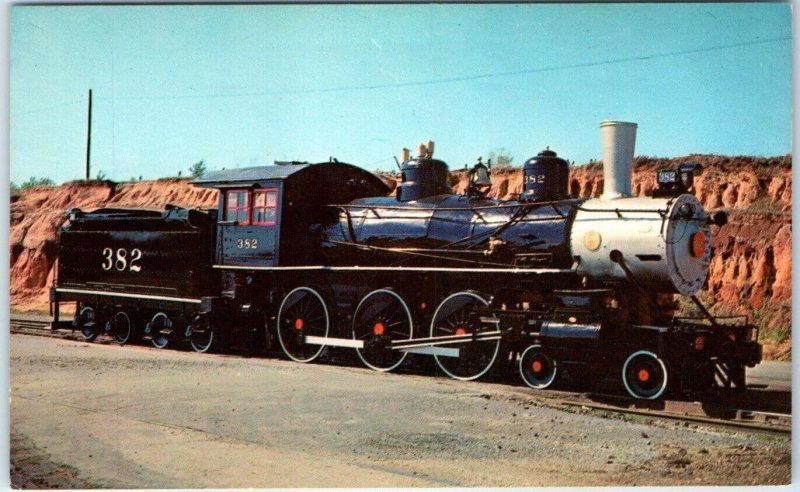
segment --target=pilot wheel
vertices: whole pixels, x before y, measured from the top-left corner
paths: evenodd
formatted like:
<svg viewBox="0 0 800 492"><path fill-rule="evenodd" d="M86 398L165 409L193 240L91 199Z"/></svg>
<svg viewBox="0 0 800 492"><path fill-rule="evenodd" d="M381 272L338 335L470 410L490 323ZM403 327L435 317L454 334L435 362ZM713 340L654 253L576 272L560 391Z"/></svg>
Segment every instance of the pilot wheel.
<svg viewBox="0 0 800 492"><path fill-rule="evenodd" d="M519 368L520 374L524 382L529 386L536 389L545 389L552 385L555 380L558 373L558 368L556 360L540 345L536 344L528 347L522 354L519 360Z"/></svg>
<svg viewBox="0 0 800 492"><path fill-rule="evenodd" d="M631 354L624 363L622 371L622 378L625 388L632 397L639 399L657 399L666 391L668 380L668 371L665 363L652 352L644 350L640 350Z"/></svg>

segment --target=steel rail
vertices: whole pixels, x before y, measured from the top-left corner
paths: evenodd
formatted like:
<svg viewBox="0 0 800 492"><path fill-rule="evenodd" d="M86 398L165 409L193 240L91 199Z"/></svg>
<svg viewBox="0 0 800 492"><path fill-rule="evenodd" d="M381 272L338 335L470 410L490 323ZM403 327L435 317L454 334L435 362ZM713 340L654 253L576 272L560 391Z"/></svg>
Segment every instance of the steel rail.
<svg viewBox="0 0 800 492"><path fill-rule="evenodd" d="M683 414L661 410L634 408L621 408L616 406L593 403L585 401L574 401L560 400L558 404L568 407L577 407L595 410L673 420L711 425L740 428L755 431L764 431L782 434L791 434L791 414L784 414L737 409L728 410L736 415L748 415L752 416L761 415L765 417L764 422L742 421L744 420L717 418L707 416ZM783 423L779 425L768 424L770 418Z"/></svg>

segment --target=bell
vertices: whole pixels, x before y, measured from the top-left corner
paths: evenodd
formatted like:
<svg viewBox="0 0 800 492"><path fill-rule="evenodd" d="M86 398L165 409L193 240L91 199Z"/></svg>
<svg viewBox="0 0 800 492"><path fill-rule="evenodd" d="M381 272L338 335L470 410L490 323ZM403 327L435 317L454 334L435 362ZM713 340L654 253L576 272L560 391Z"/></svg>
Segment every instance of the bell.
<svg viewBox="0 0 800 492"><path fill-rule="evenodd" d="M489 193L492 185L488 170L486 166L479 162L479 163L475 165L469 174L469 180L466 192L467 196L484 197Z"/></svg>
<svg viewBox="0 0 800 492"><path fill-rule="evenodd" d="M475 166L473 177L473 183L477 186L481 187L486 186L491 186L491 180L489 176L488 171L486 167L482 165Z"/></svg>

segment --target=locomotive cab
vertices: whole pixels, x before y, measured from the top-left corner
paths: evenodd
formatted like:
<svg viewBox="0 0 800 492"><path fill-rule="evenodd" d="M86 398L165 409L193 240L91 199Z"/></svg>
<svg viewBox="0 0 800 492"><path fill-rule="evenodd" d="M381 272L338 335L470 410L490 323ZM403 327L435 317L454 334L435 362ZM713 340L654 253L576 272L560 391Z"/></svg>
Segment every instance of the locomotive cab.
<svg viewBox="0 0 800 492"><path fill-rule="evenodd" d="M196 186L219 189L219 215L222 219L218 223L216 256L215 260L218 267L270 267L303 264L319 258L319 252L312 246L317 243L312 236L321 224L337 221L337 212L328 205L348 202L359 197L385 195L389 192L389 187L374 175L357 167L333 160L326 163L314 164L290 162L280 165L218 171L194 180Z"/></svg>

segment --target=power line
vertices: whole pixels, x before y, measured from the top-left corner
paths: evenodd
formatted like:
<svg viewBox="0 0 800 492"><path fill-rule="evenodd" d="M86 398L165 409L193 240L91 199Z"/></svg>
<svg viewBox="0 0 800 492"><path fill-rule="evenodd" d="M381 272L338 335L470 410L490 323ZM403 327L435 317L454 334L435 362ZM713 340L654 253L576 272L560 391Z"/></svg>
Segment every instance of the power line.
<svg viewBox="0 0 800 492"><path fill-rule="evenodd" d="M315 94L340 92L374 90L433 85L498 78L594 67L606 65L643 61L718 51L785 41L791 41L791 37L772 38L699 48L609 59L524 69L512 71L470 75L384 84L377 84L305 89L294 89L267 91L218 93L214 94L193 94L150 96L94 97L96 100L109 101L169 100L275 96L280 95ZM51 110L84 102L82 100L76 100L17 113L12 113L12 118Z"/></svg>
<svg viewBox="0 0 800 492"><path fill-rule="evenodd" d="M80 100L75 100L61 103L54 105L49 106L30 110L21 112L11 112L11 117L17 117L56 109L63 107L77 104L85 102L85 98Z"/></svg>
<svg viewBox="0 0 800 492"><path fill-rule="evenodd" d="M114 98L116 100L161 100L202 99L288 95L373 90L432 85L506 77L539 73L595 67L605 65L627 63L635 61L642 61L694 54L718 51L777 42L782 41L791 41L792 37L781 37L737 43L645 55L639 55L594 61L525 69L513 71L471 75L385 84L377 84L307 89L293 89L268 91L219 93L215 94L194 94L151 96L126 96ZM97 98L104 101L110 98Z"/></svg>

